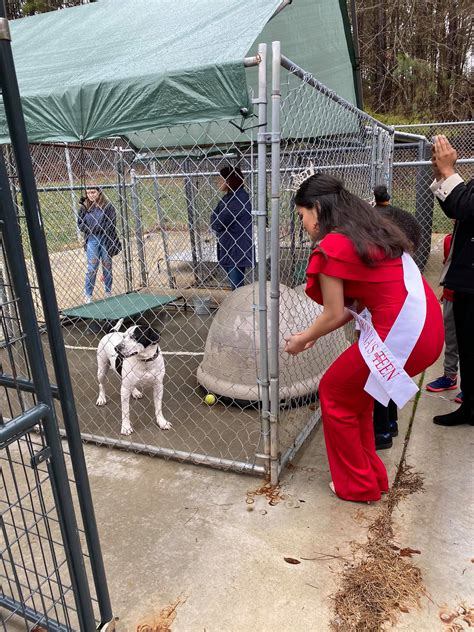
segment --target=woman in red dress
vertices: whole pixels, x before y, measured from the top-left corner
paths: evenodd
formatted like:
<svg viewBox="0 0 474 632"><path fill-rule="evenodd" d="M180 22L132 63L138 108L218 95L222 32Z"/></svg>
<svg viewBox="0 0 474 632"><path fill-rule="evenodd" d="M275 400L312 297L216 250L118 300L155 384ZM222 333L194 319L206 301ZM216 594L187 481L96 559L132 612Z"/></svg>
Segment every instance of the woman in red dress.
<svg viewBox="0 0 474 632"><path fill-rule="evenodd" d="M345 189L341 181L329 174L315 174L303 182L295 196L295 203L305 229L318 244L311 256L307 270L307 295L324 307L322 314L306 330L287 337L285 350L291 354L297 354L311 347L321 337L347 323L353 316L344 307L355 303L358 312L365 307L370 311L373 327L382 341L387 337L408 295L405 285L402 254L410 249L407 239L402 232L365 202ZM370 373L369 368L356 343L343 352L324 374L319 386L323 427L332 479L331 488L339 498L354 501L376 501L389 489L385 466L376 453L372 419L374 399L364 389ZM426 300L426 316L419 336L403 367L408 376L415 376L435 362L442 350L444 339L442 315L436 296L423 278L422 292Z"/></svg>

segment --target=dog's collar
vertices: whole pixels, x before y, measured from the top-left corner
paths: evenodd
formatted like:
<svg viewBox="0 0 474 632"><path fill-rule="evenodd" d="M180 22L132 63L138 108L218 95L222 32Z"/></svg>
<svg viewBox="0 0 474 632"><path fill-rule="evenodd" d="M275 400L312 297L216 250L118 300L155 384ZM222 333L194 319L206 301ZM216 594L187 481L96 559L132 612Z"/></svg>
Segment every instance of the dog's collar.
<svg viewBox="0 0 474 632"><path fill-rule="evenodd" d="M157 350L153 356L149 358L142 360L142 361L146 362L150 362L154 360L159 356L160 352L160 350L158 346Z"/></svg>
<svg viewBox="0 0 474 632"><path fill-rule="evenodd" d="M160 348L158 347L157 346L157 350L153 356L149 358L144 359L142 358L136 358L144 362L150 362L154 360L159 356L160 352ZM125 359L131 357L138 356L138 351L127 356L123 356L125 355L119 353L118 355Z"/></svg>

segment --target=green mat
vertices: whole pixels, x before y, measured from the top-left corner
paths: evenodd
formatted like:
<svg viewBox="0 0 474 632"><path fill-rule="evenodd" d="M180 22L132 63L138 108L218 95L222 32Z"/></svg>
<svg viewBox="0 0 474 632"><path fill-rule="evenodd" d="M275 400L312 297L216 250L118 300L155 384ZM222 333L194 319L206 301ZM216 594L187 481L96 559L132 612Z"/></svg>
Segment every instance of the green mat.
<svg viewBox="0 0 474 632"><path fill-rule="evenodd" d="M76 318L98 320L115 320L134 316L143 312L164 306L175 301L181 297L168 295L158 295L133 293L118 295L106 299L95 301L89 304L85 304L62 310L64 316Z"/></svg>

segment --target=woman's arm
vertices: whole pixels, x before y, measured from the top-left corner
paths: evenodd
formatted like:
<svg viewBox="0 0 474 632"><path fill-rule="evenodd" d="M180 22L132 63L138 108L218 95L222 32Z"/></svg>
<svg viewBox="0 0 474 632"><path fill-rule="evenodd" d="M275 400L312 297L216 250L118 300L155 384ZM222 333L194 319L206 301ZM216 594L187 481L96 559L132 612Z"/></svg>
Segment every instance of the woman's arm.
<svg viewBox="0 0 474 632"><path fill-rule="evenodd" d="M84 217L87 211L85 207L81 204L78 211L77 220L77 225L80 231L86 234L87 234L88 230L88 227L85 221Z"/></svg>
<svg viewBox="0 0 474 632"><path fill-rule="evenodd" d="M292 335L285 339L286 341L285 351L291 354L295 355L311 347L321 337L329 333L342 326L351 320L352 316L344 307L344 291L343 280L338 278L319 273L319 280L324 306L323 313L304 331Z"/></svg>

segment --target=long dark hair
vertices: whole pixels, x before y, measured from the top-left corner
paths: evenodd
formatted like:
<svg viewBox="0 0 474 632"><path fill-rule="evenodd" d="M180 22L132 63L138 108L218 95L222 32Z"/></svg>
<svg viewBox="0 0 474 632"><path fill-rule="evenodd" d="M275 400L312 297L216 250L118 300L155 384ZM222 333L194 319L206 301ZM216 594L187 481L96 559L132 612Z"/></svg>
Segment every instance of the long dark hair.
<svg viewBox="0 0 474 632"><path fill-rule="evenodd" d="M303 182L295 196L295 205L310 209L315 209L318 216L319 226L319 238L321 239L332 231L336 231L347 236L353 243L358 254L364 263L370 264L380 259L380 252L384 253L385 258L395 258L410 250L410 244L407 238L399 228L395 226L367 203L344 188L343 182L332 175L319 173L312 176Z"/></svg>

